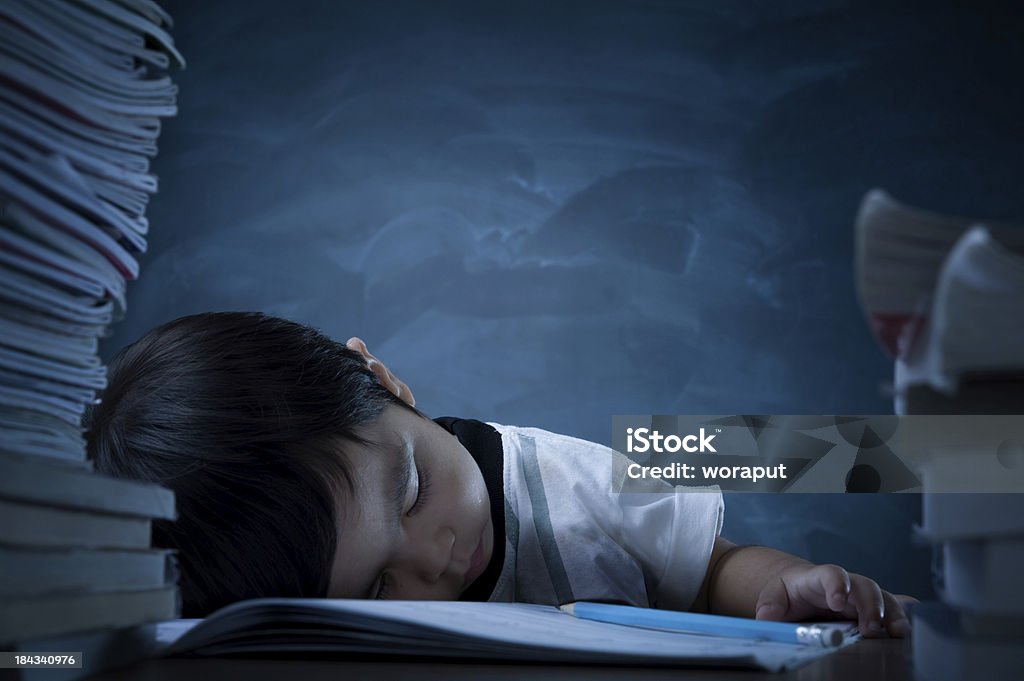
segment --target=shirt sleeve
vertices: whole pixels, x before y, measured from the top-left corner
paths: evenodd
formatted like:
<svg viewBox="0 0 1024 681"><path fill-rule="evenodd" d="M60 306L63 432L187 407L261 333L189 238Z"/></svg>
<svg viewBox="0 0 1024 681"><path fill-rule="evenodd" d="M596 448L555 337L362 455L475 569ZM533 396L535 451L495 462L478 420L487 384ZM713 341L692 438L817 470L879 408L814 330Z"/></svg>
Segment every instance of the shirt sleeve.
<svg viewBox="0 0 1024 681"><path fill-rule="evenodd" d="M642 481L630 481L629 489L634 490L617 494L623 525L621 540L642 565L647 581L649 603L652 607L686 611L693 605L705 577L716 538L720 535L724 516L724 502L719 486L673 486L662 480L649 479ZM617 452L616 476L628 461Z"/></svg>
<svg viewBox="0 0 1024 681"><path fill-rule="evenodd" d="M664 567L651 599L654 606L668 609L687 610L693 605L707 572L716 538L720 535L724 514L724 503L720 490L716 487L712 489L679 491L674 494L674 524L671 534L673 542L668 552Z"/></svg>

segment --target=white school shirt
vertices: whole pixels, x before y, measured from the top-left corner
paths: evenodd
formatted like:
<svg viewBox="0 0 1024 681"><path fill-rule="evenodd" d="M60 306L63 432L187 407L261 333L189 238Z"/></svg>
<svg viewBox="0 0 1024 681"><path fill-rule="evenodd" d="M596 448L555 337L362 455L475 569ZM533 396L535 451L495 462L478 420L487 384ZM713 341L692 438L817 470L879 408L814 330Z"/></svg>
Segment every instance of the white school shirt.
<svg viewBox="0 0 1024 681"><path fill-rule="evenodd" d="M503 449L506 547L503 566L488 601L515 601L555 605L584 600L611 601L638 606L683 610L691 608L704 578L716 537L720 534L725 506L719 487L675 488L662 480L630 481L631 489L651 490L613 493L612 476L623 476L628 459L610 448L584 440L539 429L487 423L501 434Z"/></svg>

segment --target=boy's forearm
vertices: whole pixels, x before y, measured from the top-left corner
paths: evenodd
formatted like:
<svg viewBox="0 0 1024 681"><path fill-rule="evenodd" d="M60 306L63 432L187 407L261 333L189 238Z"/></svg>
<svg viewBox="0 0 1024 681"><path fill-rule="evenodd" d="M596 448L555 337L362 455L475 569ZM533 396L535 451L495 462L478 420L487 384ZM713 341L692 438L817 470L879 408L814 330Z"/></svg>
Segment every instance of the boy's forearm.
<svg viewBox="0 0 1024 681"><path fill-rule="evenodd" d="M692 609L718 614L753 618L759 595L770 580L779 578L780 573L786 568L795 565L811 563L803 559L771 548L756 546L738 546L720 538L716 542L702 591Z"/></svg>

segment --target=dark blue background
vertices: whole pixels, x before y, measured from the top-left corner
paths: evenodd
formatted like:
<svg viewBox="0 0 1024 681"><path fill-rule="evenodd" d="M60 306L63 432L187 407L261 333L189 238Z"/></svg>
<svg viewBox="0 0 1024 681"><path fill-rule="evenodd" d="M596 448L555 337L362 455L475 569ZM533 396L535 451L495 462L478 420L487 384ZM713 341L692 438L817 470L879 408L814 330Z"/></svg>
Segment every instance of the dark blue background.
<svg viewBox="0 0 1024 681"><path fill-rule="evenodd" d="M102 348L104 359L157 323L201 310L258 309L314 325L342 341L357 334L409 385L426 412L536 426L608 443L612 413L892 413L881 389L892 367L873 343L857 306L852 276L852 220L861 194L876 185L923 207L981 216L1021 219L1021 22L1011 11L988 5L809 2L329 2L260 0L251 2L163 2L177 20L174 35L190 66L179 74L181 114L166 123L157 165L162 186L148 213L153 227L140 281L130 287L129 314ZM731 495L724 534L735 541L768 544L869 574L892 590L929 595L928 554L909 545L910 523L920 514L918 495Z"/></svg>

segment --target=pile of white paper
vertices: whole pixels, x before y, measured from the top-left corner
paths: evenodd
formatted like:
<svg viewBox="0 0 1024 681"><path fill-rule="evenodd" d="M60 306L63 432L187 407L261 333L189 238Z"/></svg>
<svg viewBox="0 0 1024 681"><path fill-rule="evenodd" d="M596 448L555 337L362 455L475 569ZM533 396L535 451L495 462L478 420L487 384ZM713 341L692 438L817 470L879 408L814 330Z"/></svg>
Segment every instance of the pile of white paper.
<svg viewBox="0 0 1024 681"><path fill-rule="evenodd" d="M97 357L98 341L126 311L126 282L139 276L138 254L145 250L148 225L144 214L149 196L156 188L156 178L148 170L160 130L160 117L175 115L177 88L165 72L171 65L184 66L167 30L172 19L152 0L6 0L0 8L0 432L0 455L19 457L44 457L60 464L88 469L80 421L86 405L105 384L105 370Z"/></svg>

